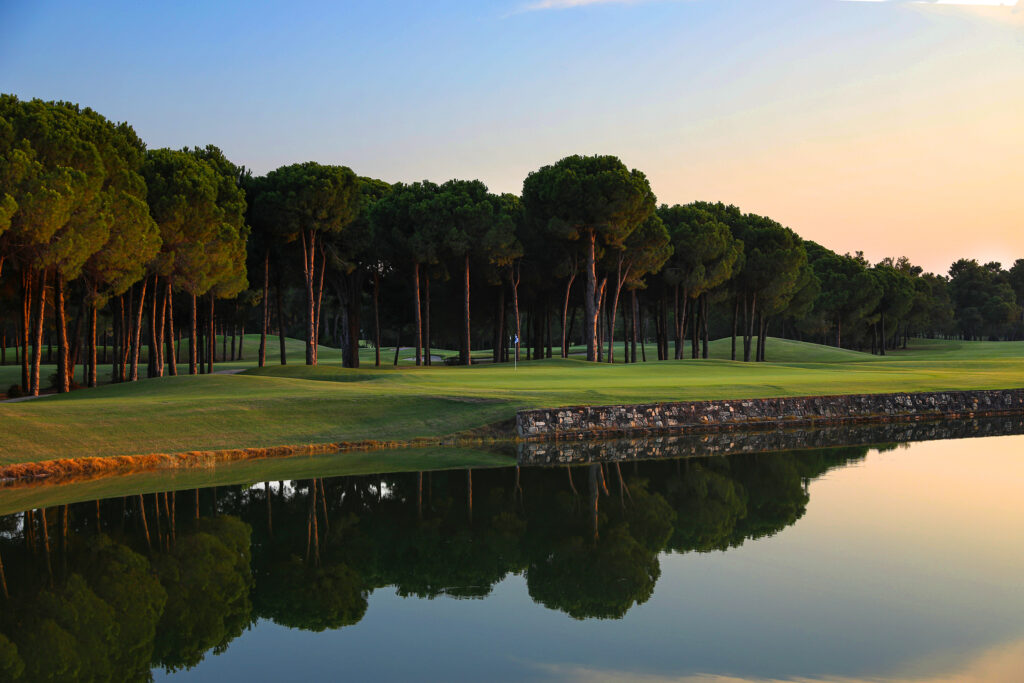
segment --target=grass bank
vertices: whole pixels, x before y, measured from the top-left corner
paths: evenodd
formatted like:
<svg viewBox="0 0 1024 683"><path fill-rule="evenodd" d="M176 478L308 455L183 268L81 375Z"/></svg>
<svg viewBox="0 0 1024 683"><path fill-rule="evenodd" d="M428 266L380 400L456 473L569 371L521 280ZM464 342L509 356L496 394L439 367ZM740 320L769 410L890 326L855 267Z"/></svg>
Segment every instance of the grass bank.
<svg viewBox="0 0 1024 683"><path fill-rule="evenodd" d="M712 359L608 365L591 364L577 358L542 360L518 365L488 365L344 369L327 353L321 366L279 365L235 375L180 376L107 386L24 402L0 404L0 464L70 458L299 445L372 439L390 441L447 435L506 420L519 408L567 405L956 389L998 389L1024 386L1024 343L916 342L911 349L884 357L771 338L768 343L769 364L726 361L729 340L712 343Z"/></svg>

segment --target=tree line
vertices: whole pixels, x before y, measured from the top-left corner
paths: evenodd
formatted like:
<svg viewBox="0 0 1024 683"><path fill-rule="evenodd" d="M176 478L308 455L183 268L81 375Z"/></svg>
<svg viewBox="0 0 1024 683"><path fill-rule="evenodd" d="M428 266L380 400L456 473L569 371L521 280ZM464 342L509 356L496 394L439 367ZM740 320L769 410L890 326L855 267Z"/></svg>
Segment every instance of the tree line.
<svg viewBox="0 0 1024 683"><path fill-rule="evenodd" d="M75 367L82 365L81 385L96 386L98 364L109 362L113 381L135 381L144 362L147 376L176 375L178 362L187 362L190 374L212 372L214 361L241 358L246 331L259 332L258 363L267 363L269 338L278 335L279 362L287 363L286 336L305 341L305 364L316 365L320 346L340 347L345 367L359 367L362 344L375 348L374 365L384 365L381 347L412 348L416 365L434 363L433 348L458 349L458 364L567 356L577 344L591 361L632 362L658 359L707 357L710 339L730 337L732 359L763 362L770 334L883 354L917 336L1020 340L1024 334L1024 258L1005 268L961 258L943 275L926 273L904 256L870 264L862 254L836 254L771 219L722 203L658 204L646 176L612 156L570 156L528 174L520 195L492 193L480 180L395 183L359 176L349 168L309 162L284 166L259 177L232 162L216 147L149 150L130 127L72 103L0 99L0 363L6 363L9 349L23 370L17 392L38 394L44 353L58 367L52 383L61 392L76 385ZM471 353L490 349L487 360Z"/></svg>

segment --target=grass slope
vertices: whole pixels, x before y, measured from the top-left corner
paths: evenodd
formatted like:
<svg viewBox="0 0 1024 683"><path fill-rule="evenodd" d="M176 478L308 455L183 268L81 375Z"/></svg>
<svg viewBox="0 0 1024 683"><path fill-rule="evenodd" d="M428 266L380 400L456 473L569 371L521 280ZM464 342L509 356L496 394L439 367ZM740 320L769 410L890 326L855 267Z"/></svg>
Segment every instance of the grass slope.
<svg viewBox="0 0 1024 683"><path fill-rule="evenodd" d="M598 365L575 359L552 359L512 365L446 366L344 369L328 358L316 369L299 364L277 365L239 375L178 376L103 387L19 403L0 404L0 463L26 462L63 457L134 454L374 439L392 440L442 435L510 418L516 409L529 407L795 395L1024 387L1024 343L917 342L910 350L883 357L771 338L768 343L769 363L743 363L717 359ZM717 357L728 353L728 340L717 340L711 347Z"/></svg>
<svg viewBox="0 0 1024 683"><path fill-rule="evenodd" d="M242 359L234 361L215 362L214 371L251 368L257 366L260 334L247 334L242 345ZM21 382L21 365L14 363L15 349L11 346L7 350L7 365L0 365L0 393ZM305 365L305 343L299 339L286 338L285 351L286 359L290 366ZM341 350L321 345L318 349L318 362L341 364ZM269 336L267 342L267 363L280 364L280 348L278 336ZM399 352L399 366L415 366L415 352L413 348L402 347ZM41 366L40 376L43 387L49 386L50 378L56 371L56 364L43 362ZM111 367L109 363L101 363L97 370L98 382L102 384L110 383ZM381 363L391 367L394 361L394 347L381 347ZM373 365L375 358L374 348L360 348L361 363ZM459 355L457 351L442 349L431 349L431 355L440 358ZM148 349L144 347L140 352L140 376L145 376ZM76 381L84 384L82 367L80 363L76 368ZM188 374L188 362L177 365L179 374ZM474 358L490 357L490 352L473 351ZM223 337L218 336L217 357L223 350ZM183 342L180 357L187 361L187 347ZM98 350L98 357L102 360L103 350L101 346ZM228 342L228 353L230 356L230 336ZM43 360L47 357L44 347Z"/></svg>

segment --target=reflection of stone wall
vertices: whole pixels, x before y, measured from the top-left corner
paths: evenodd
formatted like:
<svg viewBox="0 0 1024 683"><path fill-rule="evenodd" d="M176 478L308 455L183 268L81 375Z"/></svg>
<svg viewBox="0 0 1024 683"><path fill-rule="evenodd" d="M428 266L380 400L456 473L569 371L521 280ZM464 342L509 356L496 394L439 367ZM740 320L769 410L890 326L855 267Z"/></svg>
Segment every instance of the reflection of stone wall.
<svg viewBox="0 0 1024 683"><path fill-rule="evenodd" d="M1024 389L1009 390L851 395L705 401L609 406L586 406L520 411L516 416L517 435L526 439L581 438L600 436L712 431L773 425L794 425L955 417L973 417L977 415L1008 415L1024 413Z"/></svg>
<svg viewBox="0 0 1024 683"><path fill-rule="evenodd" d="M523 441L519 443L518 462L522 465L541 465L579 462L666 458L796 450L819 448L1018 434L1024 433L1024 417L1014 416L959 420L868 422L814 427L777 427L766 425L751 429L598 440Z"/></svg>

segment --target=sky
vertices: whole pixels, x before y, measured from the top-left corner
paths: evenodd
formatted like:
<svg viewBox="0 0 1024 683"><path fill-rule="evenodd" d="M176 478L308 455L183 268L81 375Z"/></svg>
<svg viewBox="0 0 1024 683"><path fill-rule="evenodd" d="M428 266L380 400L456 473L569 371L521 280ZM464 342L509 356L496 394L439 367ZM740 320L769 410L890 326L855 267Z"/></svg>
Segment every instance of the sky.
<svg viewBox="0 0 1024 683"><path fill-rule="evenodd" d="M904 254L929 271L944 273L957 257L1004 263L1024 257L1024 0L957 0L914 2L892 0L351 0L343 2L66 2L0 0L0 92L81 103L116 121L128 121L151 148L217 144L233 161L260 174L284 164L306 161L347 165L362 175L397 181L479 178L497 192L519 192L527 173L570 154L613 154L646 173L660 202L721 201L773 218L838 253L862 250L871 261Z"/></svg>

